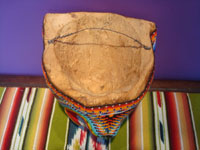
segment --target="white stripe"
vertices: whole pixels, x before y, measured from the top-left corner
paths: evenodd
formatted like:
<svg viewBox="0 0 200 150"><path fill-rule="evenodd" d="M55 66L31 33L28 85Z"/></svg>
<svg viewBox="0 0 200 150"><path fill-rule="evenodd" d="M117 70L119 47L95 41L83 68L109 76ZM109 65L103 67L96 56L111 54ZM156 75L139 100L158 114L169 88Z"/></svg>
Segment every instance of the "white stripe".
<svg viewBox="0 0 200 150"><path fill-rule="evenodd" d="M143 100L140 105L141 105L140 110L141 118L140 116L141 128L141 147L142 145L141 150L145 149L144 148L144 143L143 130Z"/></svg>
<svg viewBox="0 0 200 150"><path fill-rule="evenodd" d="M0 145L0 150L3 143L3 137L5 136L6 128L7 127L10 116L11 111L13 106L14 101L17 91L18 88L15 88L15 91L13 96L12 99L11 105L9 109L8 116L6 122L6 124L3 130L3 134L1 138Z"/></svg>
<svg viewBox="0 0 200 150"><path fill-rule="evenodd" d="M20 108L18 115L20 117L18 117L16 122L14 131L11 144L11 149L18 148L19 144L18 146L19 143L16 141L19 141L20 136L18 134L19 128L21 123L22 117L22 113L24 109L24 107L26 100L29 90L29 88L26 88L23 96Z"/></svg>
<svg viewBox="0 0 200 150"><path fill-rule="evenodd" d="M158 119L157 104L157 99L156 92L153 92L153 96L154 110L155 116L154 114L155 119L154 117L155 125L155 129L156 141L156 145L157 149L160 149L159 138L159 134L158 127L159 129Z"/></svg>
<svg viewBox="0 0 200 150"><path fill-rule="evenodd" d="M27 127L28 121L30 116L29 116L33 102L33 101L35 97L36 92L36 88L32 88L32 89L29 100L28 104L28 108L26 113L24 117L24 121L22 131L21 129L21 133L20 140L19 149L22 149L23 141Z"/></svg>
<svg viewBox="0 0 200 150"><path fill-rule="evenodd" d="M160 106L158 106L158 113L159 119L162 123L163 120L162 115L162 110Z"/></svg>
<svg viewBox="0 0 200 150"><path fill-rule="evenodd" d="M160 140L161 150L164 150L165 149L165 145L164 144L161 140L160 138Z"/></svg>
<svg viewBox="0 0 200 150"><path fill-rule="evenodd" d="M160 106L161 105L160 107L158 103L158 99L156 96L157 100L156 98L156 102L157 106L156 104L157 108L159 121L159 125L158 123L159 127L160 130L160 122L162 124L163 128L164 131L163 118L162 114L163 116L162 111L162 101L160 96L160 104L161 102ZM160 139L159 137L160 142L160 146L161 150L164 150L165 148L165 146L162 140L161 139L161 135L160 137L161 134L159 129L158 131L159 135ZM156 95L157 97L157 92Z"/></svg>
<svg viewBox="0 0 200 150"><path fill-rule="evenodd" d="M24 94L20 108L18 116L21 116L19 117L18 117L16 123L15 128L12 139L11 148L11 149L18 148L18 144L15 143L20 140L17 138L21 138L18 136L18 132L22 117L22 115L21 115L23 110L25 101L26 101L26 97L28 93L28 88L26 88Z"/></svg>
<svg viewBox="0 0 200 150"><path fill-rule="evenodd" d="M198 137L197 136L195 123L192 109L191 100L188 93L187 94L189 104L191 117L192 121L193 129L195 138L196 148L199 150Z"/></svg>
<svg viewBox="0 0 200 150"><path fill-rule="evenodd" d="M163 124L162 109L157 105L158 113L159 121Z"/></svg>
<svg viewBox="0 0 200 150"><path fill-rule="evenodd" d="M25 117L28 107L28 102L26 100L25 103L24 110L22 115L25 119Z"/></svg>
<svg viewBox="0 0 200 150"><path fill-rule="evenodd" d="M65 139L64 150L66 150L68 140L67 142L68 139L68 135L69 125L69 118L67 117L66 130Z"/></svg>
<svg viewBox="0 0 200 150"><path fill-rule="evenodd" d="M162 109L163 113L163 116L164 120L163 118L164 125L164 129L165 137L164 135L165 140L165 144L166 150L169 150L169 141L168 130L167 119L166 115L167 116L166 110L166 106L165 102L164 93L162 92L160 92L161 96L162 104L163 104L162 107L163 105Z"/></svg>
<svg viewBox="0 0 200 150"><path fill-rule="evenodd" d="M42 115L44 111L44 108L46 100L47 100L46 97L48 93L48 89L45 89L45 91L42 101L42 105L40 110L39 119L37 123L36 133L35 136L34 140L33 149L36 149L36 146L38 137L39 129L41 121Z"/></svg>
<svg viewBox="0 0 200 150"><path fill-rule="evenodd" d="M8 88L4 88L4 89L1 96L0 100L0 104L1 104L6 90Z"/></svg>
<svg viewBox="0 0 200 150"><path fill-rule="evenodd" d="M127 150L129 150L129 116L127 116Z"/></svg>
<svg viewBox="0 0 200 150"><path fill-rule="evenodd" d="M183 144L182 134L181 129L182 131L180 121L180 115L178 109L178 105L176 93L173 93L174 95L176 107L177 116L178 120L179 134L180 138L181 148L183 150L184 149Z"/></svg>
<svg viewBox="0 0 200 150"><path fill-rule="evenodd" d="M88 140L87 149L90 150L94 150L92 137L92 133L90 131L88 135Z"/></svg>
<svg viewBox="0 0 200 150"><path fill-rule="evenodd" d="M16 143L19 143L20 139L20 137L17 133L17 136ZM16 145L13 149L11 148L10 150L16 149L17 150L19 145Z"/></svg>
<svg viewBox="0 0 200 150"><path fill-rule="evenodd" d="M48 148L49 141L50 135L51 131L50 133L51 130L52 122L54 116L56 101L55 97L54 100L53 107L50 120L49 125L48 131L46 144L45 149L47 150Z"/></svg>
<svg viewBox="0 0 200 150"><path fill-rule="evenodd" d="M109 138L109 142L108 146L109 150L111 150L111 138Z"/></svg>

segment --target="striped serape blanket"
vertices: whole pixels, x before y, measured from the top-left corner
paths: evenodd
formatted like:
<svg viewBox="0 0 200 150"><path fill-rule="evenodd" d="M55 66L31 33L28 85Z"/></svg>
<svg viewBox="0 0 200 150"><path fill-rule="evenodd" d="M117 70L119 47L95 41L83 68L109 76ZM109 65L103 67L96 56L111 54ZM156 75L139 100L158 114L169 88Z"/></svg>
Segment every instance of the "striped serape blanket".
<svg viewBox="0 0 200 150"><path fill-rule="evenodd" d="M65 114L63 110L49 89L45 88L40 88L0 87L0 150L10 150L20 149L31 150L29 149L42 150L60 150L64 149L75 150L83 149L94 150L101 150L106 149L110 150L143 149L173 149L177 150L181 149L190 150L199 149L200 139L200 93L187 93L165 92L161 92L157 91L153 92L148 92L142 101L130 116L123 123L116 137L112 138L99 138L92 135L87 129L79 127L72 122Z"/></svg>

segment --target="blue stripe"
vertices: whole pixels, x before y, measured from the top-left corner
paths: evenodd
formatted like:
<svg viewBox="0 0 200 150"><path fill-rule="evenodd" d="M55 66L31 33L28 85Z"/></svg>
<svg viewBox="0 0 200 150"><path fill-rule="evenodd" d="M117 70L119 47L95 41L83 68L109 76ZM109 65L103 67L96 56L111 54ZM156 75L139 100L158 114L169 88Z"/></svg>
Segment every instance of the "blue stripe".
<svg viewBox="0 0 200 150"><path fill-rule="evenodd" d="M155 53L156 47L156 40L153 44L153 50Z"/></svg>
<svg viewBox="0 0 200 150"><path fill-rule="evenodd" d="M24 120L24 117L22 117L20 124L19 131L18 133L20 137L21 133L21 132Z"/></svg>
<svg viewBox="0 0 200 150"><path fill-rule="evenodd" d="M161 122L159 120L160 128L160 134L161 140L164 144L164 135L163 126Z"/></svg>
<svg viewBox="0 0 200 150"><path fill-rule="evenodd" d="M79 126L74 123L74 122L70 120L69 126L68 139L67 145L72 145L72 141L74 140L74 137L79 127Z"/></svg>

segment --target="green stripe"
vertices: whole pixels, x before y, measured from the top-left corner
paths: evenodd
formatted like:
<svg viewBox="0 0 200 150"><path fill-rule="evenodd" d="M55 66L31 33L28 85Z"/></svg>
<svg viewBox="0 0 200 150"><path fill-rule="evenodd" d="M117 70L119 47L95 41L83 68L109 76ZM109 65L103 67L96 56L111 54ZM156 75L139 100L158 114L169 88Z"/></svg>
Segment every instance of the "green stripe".
<svg viewBox="0 0 200 150"><path fill-rule="evenodd" d="M123 124L122 124L120 129L119 130L118 135L117 133L116 137L113 138L111 142L111 150L126 150L127 148L127 120L125 120Z"/></svg>
<svg viewBox="0 0 200 150"><path fill-rule="evenodd" d="M65 143L66 127L67 127L68 119L67 115L64 113L63 109L56 100L54 115L53 113L53 117L51 125L51 128L49 134L50 134L49 137L49 141L47 149L49 150L53 150L60 149L58 150L64 149Z"/></svg>
<svg viewBox="0 0 200 150"><path fill-rule="evenodd" d="M145 96L143 100L142 99L143 115L143 127L144 143L144 149L149 149L147 150L155 149L155 147L154 142L155 144L154 137L154 129L153 112L153 107L152 109L153 103L152 105L153 101L151 98L151 96L149 92L145 95Z"/></svg>
<svg viewBox="0 0 200 150"><path fill-rule="evenodd" d="M3 98L3 94L5 89L5 87L0 87L0 105L1 103Z"/></svg>
<svg viewBox="0 0 200 150"><path fill-rule="evenodd" d="M44 96L45 88L38 88L37 92L35 96L31 112L29 118L30 121L29 121L27 130L24 143L23 148L24 149L32 149L34 144L35 134L36 134L37 124L39 119L39 115L41 110L42 101Z"/></svg>
<svg viewBox="0 0 200 150"><path fill-rule="evenodd" d="M4 87L0 87L0 97L2 97L3 92L5 88Z"/></svg>
<svg viewBox="0 0 200 150"><path fill-rule="evenodd" d="M200 114L199 116L200 110L200 94L198 93L193 93L189 94L189 95L192 107L192 111L193 113L194 119L196 130L196 132L198 140L198 144L200 144Z"/></svg>

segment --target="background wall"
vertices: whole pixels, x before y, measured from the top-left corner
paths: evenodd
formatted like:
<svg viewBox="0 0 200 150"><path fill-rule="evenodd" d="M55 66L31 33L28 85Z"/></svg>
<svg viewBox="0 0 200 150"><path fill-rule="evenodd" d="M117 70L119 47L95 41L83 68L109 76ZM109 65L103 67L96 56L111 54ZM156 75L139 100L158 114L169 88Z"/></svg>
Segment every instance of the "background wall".
<svg viewBox="0 0 200 150"><path fill-rule="evenodd" d="M64 0L29 0L31 1L20 0L16 1L12 0L0 0L0 74L34 75L42 75L41 62L41 57L43 49L42 34L42 24L44 15L49 12L54 13L60 13L78 11L89 11L112 12L132 17L141 18L156 22L158 29L158 36L156 52L156 70L155 79L175 79L196 80L200 80L200 1L196 0L133 0Z"/></svg>

